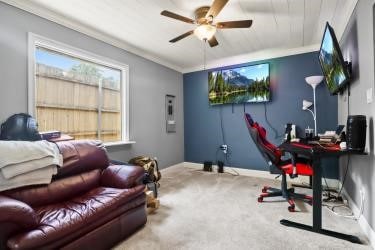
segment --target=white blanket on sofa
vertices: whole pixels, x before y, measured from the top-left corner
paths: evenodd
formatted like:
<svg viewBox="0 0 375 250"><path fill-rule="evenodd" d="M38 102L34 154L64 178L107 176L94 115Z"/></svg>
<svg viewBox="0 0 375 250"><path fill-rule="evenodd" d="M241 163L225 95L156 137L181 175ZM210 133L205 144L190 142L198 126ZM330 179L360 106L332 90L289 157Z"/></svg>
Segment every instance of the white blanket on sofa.
<svg viewBox="0 0 375 250"><path fill-rule="evenodd" d="M30 185L47 184L51 183L52 176L57 173L57 169L56 165L53 165L42 168L23 174L21 174L9 179L4 178L4 177L1 172L0 175L0 191L8 190L11 189Z"/></svg>
<svg viewBox="0 0 375 250"><path fill-rule="evenodd" d="M33 142L23 141L0 141L0 172L3 178L8 179L40 169L53 165L62 166L62 156L59 151L58 147L53 143L46 141L37 141ZM51 171L46 171L46 174L41 177L46 178L49 174L49 179L51 176ZM40 175L43 172L39 172Z"/></svg>

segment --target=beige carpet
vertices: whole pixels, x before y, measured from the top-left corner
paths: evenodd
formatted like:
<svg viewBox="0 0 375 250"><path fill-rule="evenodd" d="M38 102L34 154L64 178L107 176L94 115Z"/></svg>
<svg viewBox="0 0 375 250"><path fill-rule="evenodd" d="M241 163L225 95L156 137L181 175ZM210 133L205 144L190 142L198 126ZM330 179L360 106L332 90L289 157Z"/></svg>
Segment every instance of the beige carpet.
<svg viewBox="0 0 375 250"><path fill-rule="evenodd" d="M311 224L312 218L311 207L302 203L296 204L299 212L291 213L287 210L287 203L277 199L271 202L257 203L257 197L263 185L280 186L279 182L267 179L256 178L226 174L208 173L186 168L170 168L164 170L161 182L160 197L161 207L155 214L149 215L146 226L116 247L117 250L124 249L154 250L161 249L253 249L371 249L357 222L336 216L325 208L323 210L323 226L327 229L353 234L359 237L364 241L366 245L360 245L337 239L280 225L279 220L284 218L299 222Z"/></svg>

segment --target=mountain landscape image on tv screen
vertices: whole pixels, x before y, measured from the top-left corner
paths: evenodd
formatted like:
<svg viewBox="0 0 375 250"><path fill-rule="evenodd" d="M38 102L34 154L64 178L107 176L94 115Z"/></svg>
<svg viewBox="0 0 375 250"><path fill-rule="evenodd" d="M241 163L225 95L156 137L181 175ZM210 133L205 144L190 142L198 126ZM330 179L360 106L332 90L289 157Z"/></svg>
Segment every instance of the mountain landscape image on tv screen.
<svg viewBox="0 0 375 250"><path fill-rule="evenodd" d="M344 71L345 70L341 60L340 48L336 47L331 33L328 26L325 31L320 51L319 58L321 65L326 81L328 87L331 93L334 93L347 78Z"/></svg>
<svg viewBox="0 0 375 250"><path fill-rule="evenodd" d="M266 102L270 100L270 87L269 64L257 64L259 65L254 65L236 68L213 71L208 73L209 101L211 105L226 104L234 104L256 102Z"/></svg>

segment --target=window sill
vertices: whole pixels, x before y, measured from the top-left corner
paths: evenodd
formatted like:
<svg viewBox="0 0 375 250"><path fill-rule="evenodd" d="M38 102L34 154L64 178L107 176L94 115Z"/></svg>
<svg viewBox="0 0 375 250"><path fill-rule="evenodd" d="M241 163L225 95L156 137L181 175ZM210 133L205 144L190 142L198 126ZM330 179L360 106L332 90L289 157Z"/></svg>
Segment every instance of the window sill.
<svg viewBox="0 0 375 250"><path fill-rule="evenodd" d="M109 147L113 146L128 145L134 144L137 142L135 141L119 141L115 142L110 142L104 143L104 146Z"/></svg>

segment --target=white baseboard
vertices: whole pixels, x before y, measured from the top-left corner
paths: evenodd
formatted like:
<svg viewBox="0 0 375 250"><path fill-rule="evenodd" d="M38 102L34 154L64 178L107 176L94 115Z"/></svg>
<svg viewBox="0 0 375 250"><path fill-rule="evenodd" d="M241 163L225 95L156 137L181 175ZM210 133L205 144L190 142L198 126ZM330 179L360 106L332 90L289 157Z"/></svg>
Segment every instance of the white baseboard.
<svg viewBox="0 0 375 250"><path fill-rule="evenodd" d="M355 217L357 217L357 219L359 215L358 223L365 234L369 240L370 243L373 249L375 249L375 232L369 224L365 217L362 215L360 209L349 195L345 189L344 187L343 192L345 199L347 199L349 207L350 207Z"/></svg>
<svg viewBox="0 0 375 250"><path fill-rule="evenodd" d="M275 179L275 175L271 174L267 171L248 169L231 167L229 166L225 166L226 170L227 168L234 170L231 172L230 170L226 172L231 173L235 171L236 172L240 175L242 176L246 176L262 178L271 179ZM307 176L300 176L297 178L292 179L288 177L288 181L289 183L300 184L305 183L305 184L309 183L309 177ZM184 167L188 167L196 169L201 169L203 168L203 164L190 162L184 162L183 165ZM335 179L326 179L327 183L330 188L338 189L339 185L339 181ZM213 169L217 169L217 165L213 165ZM323 181L322 179L323 187L325 184L324 179Z"/></svg>

